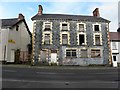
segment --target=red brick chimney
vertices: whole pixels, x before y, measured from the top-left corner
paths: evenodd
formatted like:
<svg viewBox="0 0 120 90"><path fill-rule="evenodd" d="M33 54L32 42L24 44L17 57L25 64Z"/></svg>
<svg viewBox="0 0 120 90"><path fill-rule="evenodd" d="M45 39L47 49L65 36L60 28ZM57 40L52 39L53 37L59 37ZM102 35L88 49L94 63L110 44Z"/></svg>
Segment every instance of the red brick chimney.
<svg viewBox="0 0 120 90"><path fill-rule="evenodd" d="M20 13L18 16L18 20L23 20L24 18L24 16Z"/></svg>
<svg viewBox="0 0 120 90"><path fill-rule="evenodd" d="M100 17L99 10L99 8L96 8L93 12L93 16L98 17Z"/></svg>
<svg viewBox="0 0 120 90"><path fill-rule="evenodd" d="M39 5L38 8L38 15L42 15L43 10L42 5Z"/></svg>

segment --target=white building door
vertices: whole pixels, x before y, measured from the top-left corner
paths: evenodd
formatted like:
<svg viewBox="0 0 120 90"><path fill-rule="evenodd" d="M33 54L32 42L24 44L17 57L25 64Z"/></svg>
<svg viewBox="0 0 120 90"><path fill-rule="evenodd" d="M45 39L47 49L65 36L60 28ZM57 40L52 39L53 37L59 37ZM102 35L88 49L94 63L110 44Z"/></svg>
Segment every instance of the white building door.
<svg viewBox="0 0 120 90"><path fill-rule="evenodd" d="M15 54L14 50L11 50L11 55L10 62L14 62L15 58Z"/></svg>
<svg viewBox="0 0 120 90"><path fill-rule="evenodd" d="M113 59L113 67L117 67L117 58L114 54Z"/></svg>
<svg viewBox="0 0 120 90"><path fill-rule="evenodd" d="M51 53L51 63L57 63L57 53Z"/></svg>

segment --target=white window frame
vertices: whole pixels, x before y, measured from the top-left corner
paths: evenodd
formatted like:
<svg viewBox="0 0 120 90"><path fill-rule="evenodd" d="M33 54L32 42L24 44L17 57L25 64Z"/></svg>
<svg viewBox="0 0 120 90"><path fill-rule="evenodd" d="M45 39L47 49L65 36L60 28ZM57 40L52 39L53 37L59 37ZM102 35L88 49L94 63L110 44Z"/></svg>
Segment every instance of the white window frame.
<svg viewBox="0 0 120 90"><path fill-rule="evenodd" d="M96 35L99 35L100 37L100 45L102 45L102 34L100 33L94 33L93 37L94 43L94 45L96 45L95 38Z"/></svg>
<svg viewBox="0 0 120 90"><path fill-rule="evenodd" d="M43 31L44 31L46 23L50 23L50 30L51 28L50 32L52 29L52 22L46 21L47 22L43 22Z"/></svg>
<svg viewBox="0 0 120 90"><path fill-rule="evenodd" d="M67 28L69 32L70 29L70 23L68 22L60 22L60 29L62 32L62 24L67 24Z"/></svg>
<svg viewBox="0 0 120 90"><path fill-rule="evenodd" d="M86 31L86 24L82 22L78 23L77 24L77 31L82 32ZM80 31L79 28L79 24L83 24L84 26L84 31Z"/></svg>
<svg viewBox="0 0 120 90"><path fill-rule="evenodd" d="M69 32L61 32L60 35L60 43L62 46L62 34L67 34L68 38L68 45L70 45L70 36Z"/></svg>
<svg viewBox="0 0 120 90"><path fill-rule="evenodd" d="M50 44L52 44L52 33L48 31L44 32L43 31L42 37L43 35L42 44L44 44L45 38L45 34L50 34Z"/></svg>
<svg viewBox="0 0 120 90"><path fill-rule="evenodd" d="M93 31L97 32L101 31L101 24L97 23L91 25L93 25ZM94 27L95 25L99 25L99 31L95 31Z"/></svg>
<svg viewBox="0 0 120 90"><path fill-rule="evenodd" d="M84 35L85 39L84 37L84 43L85 41L84 45L87 45L86 34L87 33L79 32L81 33L77 33L77 44L78 46L80 42L79 41L79 35Z"/></svg>
<svg viewBox="0 0 120 90"><path fill-rule="evenodd" d="M112 43L112 50L119 50L118 49L118 42L113 42ZM115 44L116 48L116 49L113 48L113 43Z"/></svg>

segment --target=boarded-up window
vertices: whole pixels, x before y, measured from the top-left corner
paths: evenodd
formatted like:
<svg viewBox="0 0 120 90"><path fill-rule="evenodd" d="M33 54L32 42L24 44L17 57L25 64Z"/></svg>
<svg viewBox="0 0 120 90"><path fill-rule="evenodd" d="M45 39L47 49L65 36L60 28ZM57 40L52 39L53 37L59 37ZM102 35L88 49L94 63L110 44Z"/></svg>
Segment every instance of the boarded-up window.
<svg viewBox="0 0 120 90"><path fill-rule="evenodd" d="M44 44L50 44L50 34L45 34L44 39Z"/></svg>
<svg viewBox="0 0 120 90"><path fill-rule="evenodd" d="M92 49L91 52L91 58L100 58L101 56L100 50L98 49Z"/></svg>
<svg viewBox="0 0 120 90"><path fill-rule="evenodd" d="M62 42L63 46L64 44L68 44L68 35L66 34L62 34Z"/></svg>
<svg viewBox="0 0 120 90"><path fill-rule="evenodd" d="M81 58L87 58L88 57L87 50L88 49L81 49Z"/></svg>
<svg viewBox="0 0 120 90"><path fill-rule="evenodd" d="M67 49L66 52L66 57L76 57L76 50L74 49L70 50L72 49Z"/></svg>

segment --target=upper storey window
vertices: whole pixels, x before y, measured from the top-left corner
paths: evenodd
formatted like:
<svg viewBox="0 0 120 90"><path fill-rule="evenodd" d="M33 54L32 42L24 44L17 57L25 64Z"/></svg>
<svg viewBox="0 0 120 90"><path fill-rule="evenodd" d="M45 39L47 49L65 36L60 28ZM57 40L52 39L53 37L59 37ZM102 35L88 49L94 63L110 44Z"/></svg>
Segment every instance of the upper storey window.
<svg viewBox="0 0 120 90"><path fill-rule="evenodd" d="M68 31L69 29L69 23L67 22L62 22L60 25L60 29L63 31Z"/></svg>
<svg viewBox="0 0 120 90"><path fill-rule="evenodd" d="M93 24L93 31L97 32L101 31L101 25L99 24Z"/></svg>
<svg viewBox="0 0 120 90"><path fill-rule="evenodd" d="M52 29L52 22L44 22L43 26L43 30L46 31L51 31Z"/></svg>
<svg viewBox="0 0 120 90"><path fill-rule="evenodd" d="M77 30L81 32L87 31L84 29L86 29L85 24L86 23L77 23Z"/></svg>

